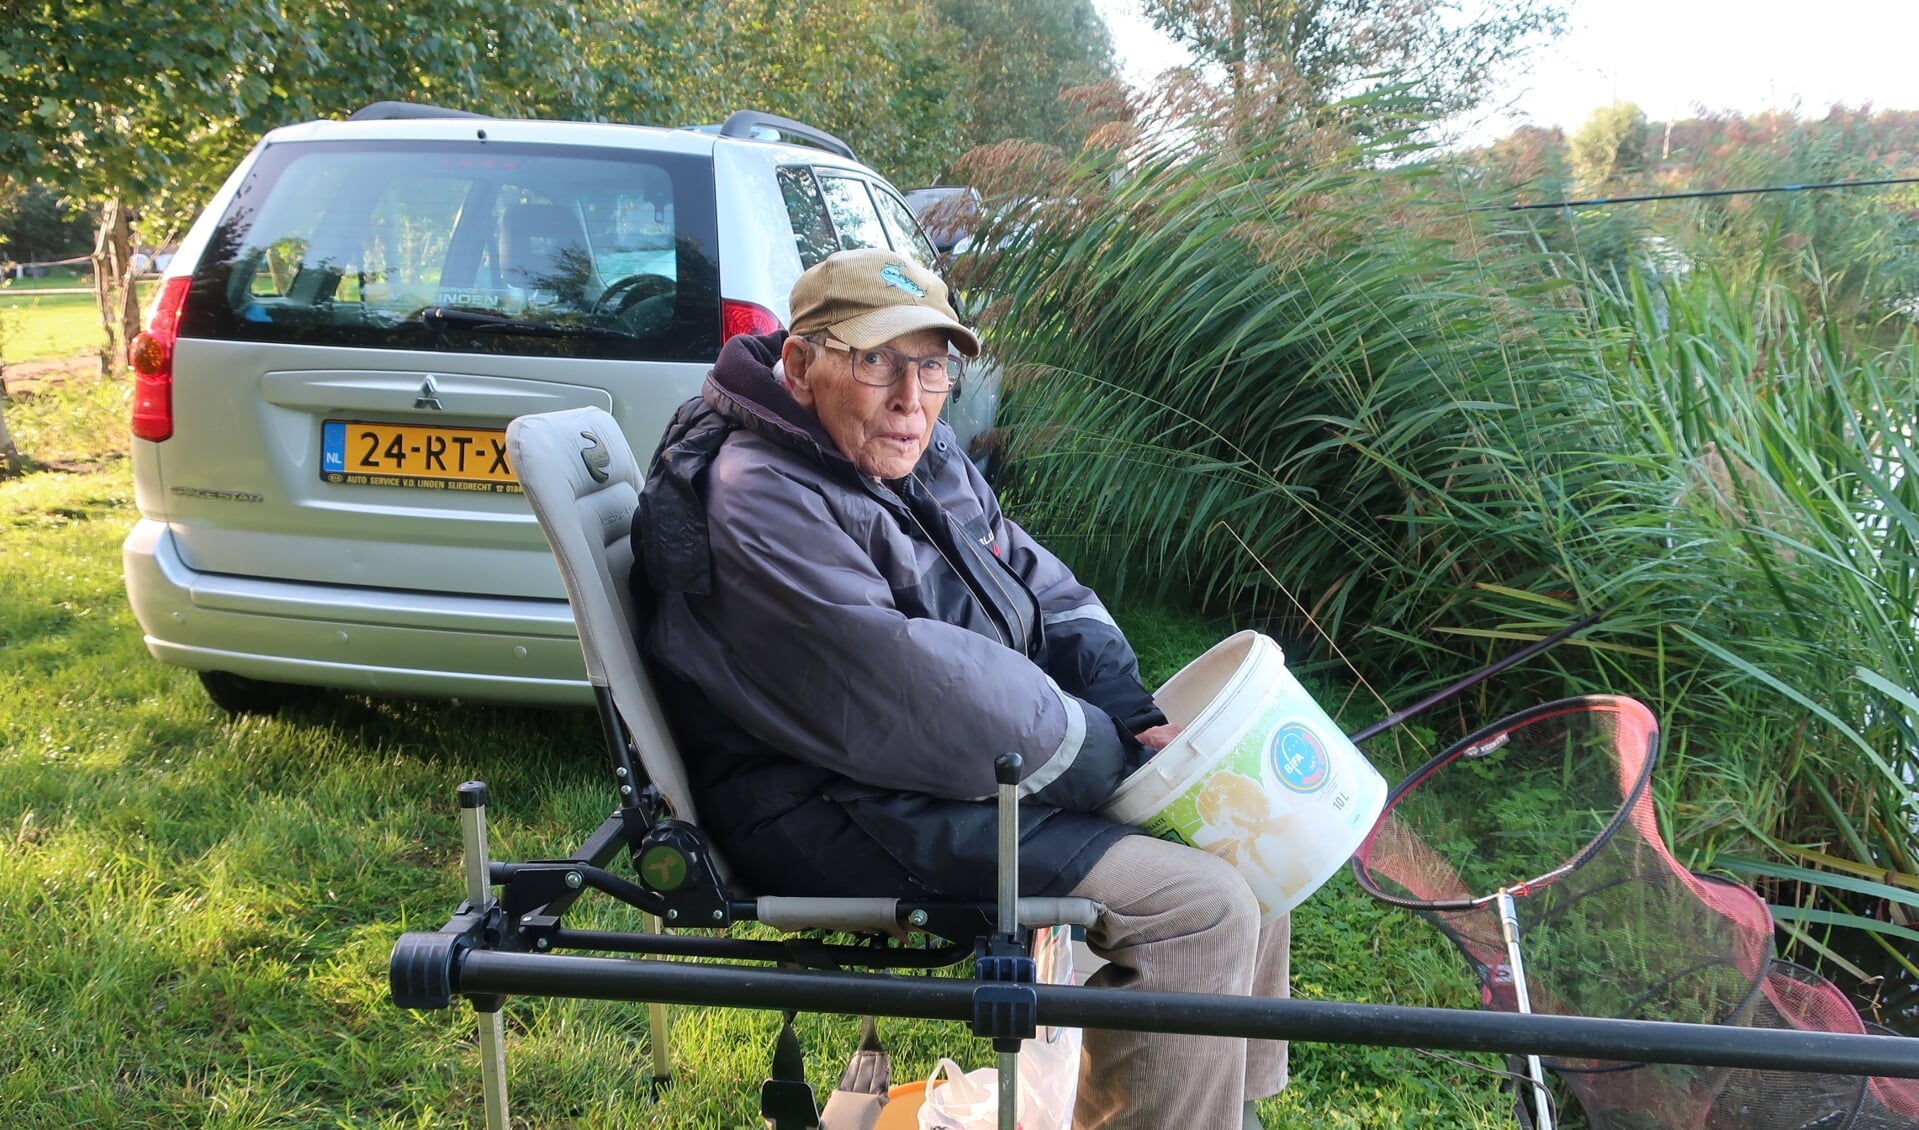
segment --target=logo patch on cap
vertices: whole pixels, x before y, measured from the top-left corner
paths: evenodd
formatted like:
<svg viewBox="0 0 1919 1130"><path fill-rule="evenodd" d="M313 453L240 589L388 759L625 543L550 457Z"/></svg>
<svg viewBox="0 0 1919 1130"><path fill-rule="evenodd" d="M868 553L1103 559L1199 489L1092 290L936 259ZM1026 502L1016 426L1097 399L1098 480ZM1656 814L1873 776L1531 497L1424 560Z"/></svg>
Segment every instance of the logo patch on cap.
<svg viewBox="0 0 1919 1130"><path fill-rule="evenodd" d="M897 264L888 264L880 269L880 277L885 284L905 292L915 297L923 297L926 293L925 289L907 277L902 267Z"/></svg>

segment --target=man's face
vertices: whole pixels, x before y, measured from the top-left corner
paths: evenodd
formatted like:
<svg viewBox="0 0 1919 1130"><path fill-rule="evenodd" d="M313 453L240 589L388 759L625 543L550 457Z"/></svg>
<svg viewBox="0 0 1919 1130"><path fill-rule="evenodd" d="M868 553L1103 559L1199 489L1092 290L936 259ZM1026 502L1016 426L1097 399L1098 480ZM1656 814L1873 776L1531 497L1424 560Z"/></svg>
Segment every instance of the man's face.
<svg viewBox="0 0 1919 1130"><path fill-rule="evenodd" d="M800 338L789 338L783 353L788 387L795 399L819 419L839 449L863 474L882 479L898 479L910 473L931 441L934 425L948 392L924 392L911 365L892 385L883 388L861 383L852 377L852 354L832 348L815 349ZM943 331L925 330L892 339L885 346L909 356L920 357L945 353L949 347Z"/></svg>

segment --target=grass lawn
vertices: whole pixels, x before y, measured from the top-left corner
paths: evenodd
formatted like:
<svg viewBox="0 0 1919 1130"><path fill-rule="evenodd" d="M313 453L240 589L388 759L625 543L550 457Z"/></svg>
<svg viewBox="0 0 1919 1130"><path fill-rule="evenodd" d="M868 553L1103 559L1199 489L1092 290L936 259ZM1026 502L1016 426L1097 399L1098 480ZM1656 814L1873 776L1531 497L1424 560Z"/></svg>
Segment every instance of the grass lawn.
<svg viewBox="0 0 1919 1130"><path fill-rule="evenodd" d="M16 292L0 289L0 356L10 363L62 357L97 349L102 338L102 330L97 307L91 294L36 294L31 291Z"/></svg>
<svg viewBox="0 0 1919 1130"><path fill-rule="evenodd" d="M0 1079L0 1123L8 1127L467 1127L480 1123L479 1078L470 1010L406 1014L387 1002L386 956L401 931L440 927L460 899L459 838L452 788L467 778L490 783L496 858L565 854L612 803L590 714L327 696L275 719L227 718L208 702L190 673L149 659L120 587L118 545L135 516L127 461L93 454L83 474L41 470L0 485L0 927L13 954L0 978L0 1045L10 1052ZM676 1008L675 1086L650 1104L643 1007L516 998L507 1004L509 1075L517 1127L758 1127L757 1101L777 1014ZM1485 1058L1295 1043L1292 1088L1263 1111L1271 1127L1500 1127L1511 1125ZM1294 991L1301 997L1470 1007L1476 999L1454 954L1433 929L1364 897L1343 875L1295 915ZM973 1067L990 1062L990 1049L953 1024L883 1021L899 1081L925 1076L940 1053ZM1156 678L1222 633L1175 613L1122 612ZM8 407L25 451L45 442L45 419L87 419L118 408L83 381ZM809 1075L823 1098L852 1047L858 1025L845 1017L808 1017ZM583 905L579 925L636 926L624 910Z"/></svg>
<svg viewBox="0 0 1919 1130"><path fill-rule="evenodd" d="M46 294L45 289L89 286L86 278L50 276L12 280L0 289L0 358L9 363L60 358L97 351L103 338L100 316L92 294ZM146 281L137 284L142 304L150 297L154 283Z"/></svg>

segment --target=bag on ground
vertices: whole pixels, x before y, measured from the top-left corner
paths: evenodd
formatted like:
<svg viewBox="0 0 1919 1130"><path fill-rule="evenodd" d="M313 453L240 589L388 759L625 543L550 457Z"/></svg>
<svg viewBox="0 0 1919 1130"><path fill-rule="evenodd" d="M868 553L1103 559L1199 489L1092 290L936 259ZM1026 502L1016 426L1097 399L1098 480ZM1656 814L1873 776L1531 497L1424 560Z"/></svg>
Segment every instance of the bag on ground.
<svg viewBox="0 0 1919 1130"><path fill-rule="evenodd" d="M839 1081L819 1116L820 1130L873 1130L888 1099L891 1077L890 1059L878 1036L875 1017L863 1017L860 1040Z"/></svg>
<svg viewBox="0 0 1919 1130"><path fill-rule="evenodd" d="M1071 1130L1081 1053L1080 1029L1040 1026L1033 1037L1022 1042L1018 1060L1018 1125L1021 1130ZM998 1084L996 1068L986 1067L967 1072L951 1059L941 1058L929 1080L919 1115L920 1130L997 1130ZM1033 949L1037 982L1044 984L1073 984L1073 957L1070 927L1058 925L1036 931Z"/></svg>
<svg viewBox="0 0 1919 1130"><path fill-rule="evenodd" d="M989 1066L968 1073L950 1058L941 1057L928 1081L924 1101L919 1110L919 1130L997 1130L997 1070Z"/></svg>

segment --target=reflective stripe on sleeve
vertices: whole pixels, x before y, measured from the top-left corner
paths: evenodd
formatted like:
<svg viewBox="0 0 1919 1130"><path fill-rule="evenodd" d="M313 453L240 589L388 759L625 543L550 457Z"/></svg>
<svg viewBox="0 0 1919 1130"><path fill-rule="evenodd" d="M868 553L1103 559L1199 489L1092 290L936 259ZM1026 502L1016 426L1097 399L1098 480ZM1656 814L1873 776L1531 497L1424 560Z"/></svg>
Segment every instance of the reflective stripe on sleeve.
<svg viewBox="0 0 1919 1130"><path fill-rule="evenodd" d="M1043 625L1050 627L1055 624L1076 620L1092 620L1112 627L1117 631L1119 627L1104 607L1096 603L1055 612L1045 613L1042 618Z"/></svg>
<svg viewBox="0 0 1919 1130"><path fill-rule="evenodd" d="M1087 721L1081 704L1062 690L1049 676L1046 684L1059 699L1066 715L1066 730L1061 742L1051 757L1022 781L1019 787L1019 796L1024 797L1034 795L1061 777L1072 767L1084 746L1087 734Z"/></svg>

